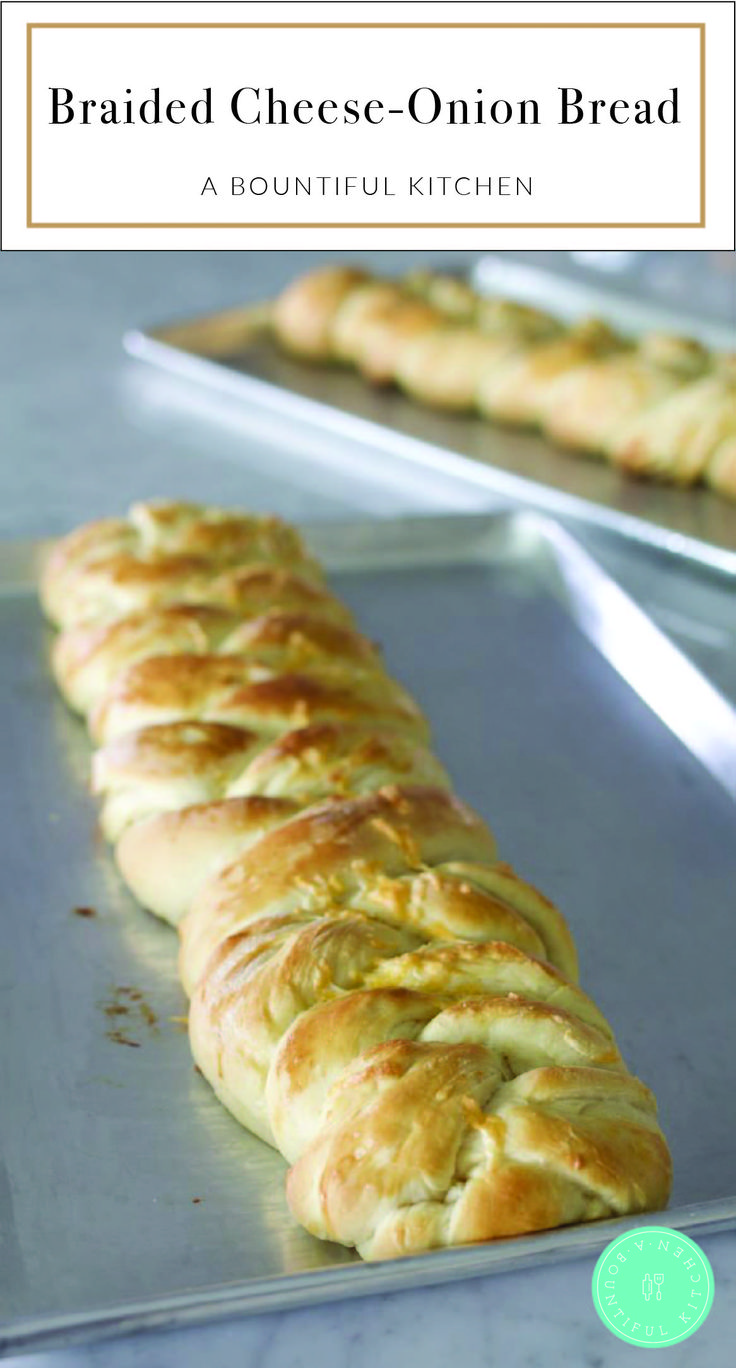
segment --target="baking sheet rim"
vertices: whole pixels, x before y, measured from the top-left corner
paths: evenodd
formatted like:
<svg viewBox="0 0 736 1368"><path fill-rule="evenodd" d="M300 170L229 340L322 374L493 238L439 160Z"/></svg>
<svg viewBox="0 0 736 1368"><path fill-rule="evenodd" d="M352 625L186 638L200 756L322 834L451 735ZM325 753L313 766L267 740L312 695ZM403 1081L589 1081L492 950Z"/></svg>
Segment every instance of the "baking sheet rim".
<svg viewBox="0 0 736 1368"><path fill-rule="evenodd" d="M12 1329L0 1327L0 1355L49 1347L59 1348L118 1335L204 1323L240 1314L259 1314L481 1277L490 1274L597 1255L623 1231L651 1224L702 1235L736 1228L736 1197L622 1218L567 1227L482 1245L469 1245L400 1259L372 1263L358 1262L240 1283L220 1285L200 1291L175 1293L93 1311L58 1314L17 1321ZM319 1296L310 1295L317 1280L321 1282Z"/></svg>
<svg viewBox="0 0 736 1368"><path fill-rule="evenodd" d="M126 330L121 341L128 355L153 364L173 374L255 403L267 410L343 438L369 445L425 471L434 471L468 485L489 491L515 504L597 526L631 540L731 576L736 576L736 552L652 521L564 491L462 454L313 398L294 393L276 383L232 368L224 361L187 351L156 336L162 327ZM216 313L183 322L215 321Z"/></svg>

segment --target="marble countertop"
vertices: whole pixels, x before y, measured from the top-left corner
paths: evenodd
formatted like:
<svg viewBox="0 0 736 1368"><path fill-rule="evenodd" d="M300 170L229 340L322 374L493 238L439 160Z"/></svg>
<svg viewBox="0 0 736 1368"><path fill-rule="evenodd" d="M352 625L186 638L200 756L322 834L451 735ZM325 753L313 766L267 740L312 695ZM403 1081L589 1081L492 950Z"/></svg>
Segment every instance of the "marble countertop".
<svg viewBox="0 0 736 1368"><path fill-rule="evenodd" d="M119 337L133 324L226 305L271 291L317 253L26 253L0 256L0 537L48 536L142 496L166 493L275 509L289 518L307 520L490 507L490 498L447 481L425 488L406 472L379 478L368 451L348 469L328 442L305 444L295 433L195 393L184 382L157 375L123 356ZM568 1363L593 1368L616 1368L640 1352L609 1335L594 1313L590 1292L593 1259L376 1297L24 1357L26 1367L186 1368L206 1361L219 1368L291 1368L422 1364L430 1368L451 1362L524 1368ZM722 634L699 639L693 622L683 624L676 577L613 564L615 552L598 548L633 593L677 632L692 656L736 699L736 670L725 617ZM668 1350L668 1364L727 1368L736 1326L736 1235L730 1233L701 1239L715 1272L716 1296L711 1316L696 1337ZM391 270L420 254L356 253ZM446 253L446 257L469 262L474 254Z"/></svg>
<svg viewBox="0 0 736 1368"><path fill-rule="evenodd" d="M451 1364L487 1368L630 1368L642 1351L613 1337L594 1312L590 1291L594 1262L586 1260L463 1282L233 1321L228 1323L14 1360L18 1368L175 1368L315 1368L447 1368ZM668 1368L730 1368L736 1324L736 1235L726 1234L699 1240L713 1267L716 1293L711 1315L695 1336L666 1350L664 1360Z"/></svg>

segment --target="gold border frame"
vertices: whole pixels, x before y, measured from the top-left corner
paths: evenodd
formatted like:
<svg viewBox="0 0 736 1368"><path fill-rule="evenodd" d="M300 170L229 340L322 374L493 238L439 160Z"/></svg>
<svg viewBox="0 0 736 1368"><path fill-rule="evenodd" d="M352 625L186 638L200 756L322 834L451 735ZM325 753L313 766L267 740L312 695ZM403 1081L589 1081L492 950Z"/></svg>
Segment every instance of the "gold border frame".
<svg viewBox="0 0 736 1368"><path fill-rule="evenodd" d="M26 227L48 229L344 229L444 229L667 228L702 228L706 226L705 208L706 204L705 82L706 68L704 22L659 23L592 22L486 23L258 23L68 22L26 24ZM400 222L377 223L369 222L332 223L328 222L186 222L113 222L98 223L64 222L37 222L33 220L32 197L32 36L35 29L374 29L692 29L700 32L699 49L700 120L699 217L696 222L604 222L503 222L481 223L434 222L430 223Z"/></svg>

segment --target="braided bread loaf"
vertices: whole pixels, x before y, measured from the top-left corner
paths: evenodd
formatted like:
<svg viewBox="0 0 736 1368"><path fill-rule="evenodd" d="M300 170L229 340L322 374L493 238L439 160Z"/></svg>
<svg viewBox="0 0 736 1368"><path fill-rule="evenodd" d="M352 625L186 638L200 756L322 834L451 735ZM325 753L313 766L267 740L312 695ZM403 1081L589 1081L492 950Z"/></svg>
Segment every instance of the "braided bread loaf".
<svg viewBox="0 0 736 1368"><path fill-rule="evenodd" d="M190 1038L197 1065L232 1114L290 1161L286 1192L293 1213L313 1234L354 1246L367 1258L380 1258L659 1207L667 1201L671 1164L650 1091L627 1071L605 1018L577 986L576 950L562 913L497 857L495 840L484 822L451 793L447 775L427 747L428 727L414 701L386 674L377 649L356 631L346 610L329 594L295 533L278 523L179 504L146 505L74 533L53 550L40 589L47 612L63 629L52 651L57 678L72 707L86 714L100 747L93 759L93 789L104 797L102 822L124 878L143 904L179 928L181 978L190 1000ZM309 347L317 348L322 325L308 311L302 322ZM330 280L329 301L352 284L346 274Z"/></svg>
<svg viewBox="0 0 736 1368"><path fill-rule="evenodd" d="M481 298L464 281L420 271L401 281L379 281L345 267L323 267L292 283L273 304L269 321L275 338L285 349L306 360L348 363L374 383L395 383L420 402L453 411L474 411L502 423L540 428L546 436L572 450L608 460L624 471L688 485L702 480L729 497L736 497L736 473L730 452L736 439L736 368L733 355L715 356L691 339L654 333L633 344L595 318L567 328L549 314L506 300Z"/></svg>
<svg viewBox="0 0 736 1368"><path fill-rule="evenodd" d="M306 554L295 532L273 517L254 517L163 500L133 505L127 518L108 518L82 527L59 542L46 565L40 587L42 603L48 616L59 626L116 619L134 611L156 608L172 603L225 603L237 594L237 582L226 576L222 588L215 572L231 566L272 566L295 571L300 577L321 582L321 570Z"/></svg>

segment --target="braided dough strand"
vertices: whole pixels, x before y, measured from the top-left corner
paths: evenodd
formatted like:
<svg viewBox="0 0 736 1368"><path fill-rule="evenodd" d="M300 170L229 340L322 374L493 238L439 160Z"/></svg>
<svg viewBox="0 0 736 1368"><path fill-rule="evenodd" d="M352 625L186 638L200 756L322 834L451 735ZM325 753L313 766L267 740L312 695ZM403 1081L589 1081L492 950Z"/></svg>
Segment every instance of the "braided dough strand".
<svg viewBox="0 0 736 1368"><path fill-rule="evenodd" d="M179 502L161 500L133 505L126 519L108 518L78 529L55 545L43 570L40 585L41 603L52 622L63 627L84 621L111 620L131 612L177 602L207 602L207 586L220 571L235 565L275 564L297 571L303 578L321 580L321 570L307 554L298 535L277 518L246 515Z"/></svg>

